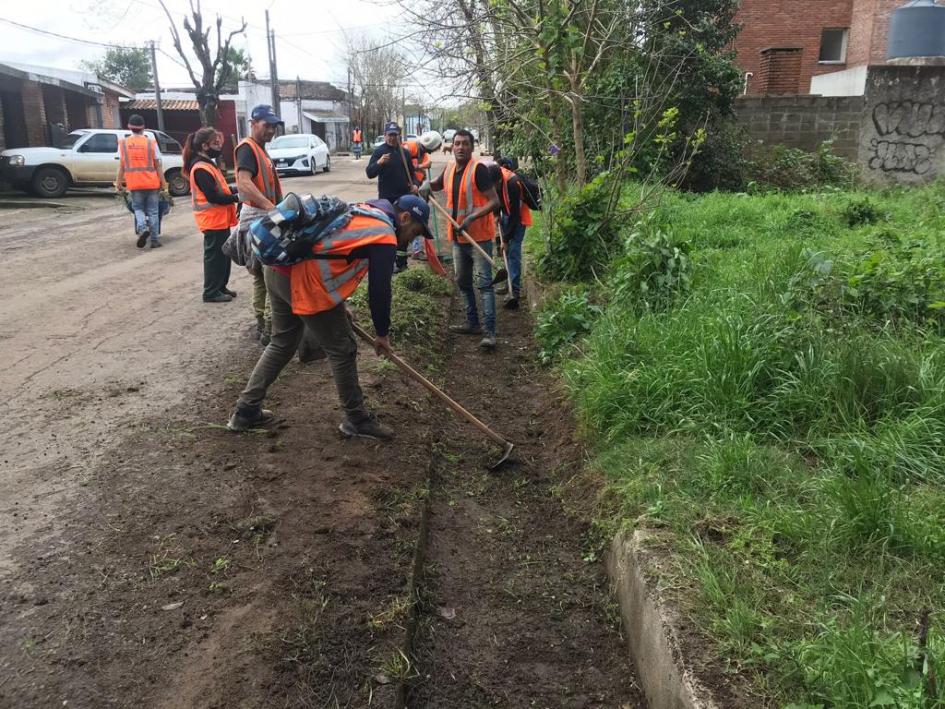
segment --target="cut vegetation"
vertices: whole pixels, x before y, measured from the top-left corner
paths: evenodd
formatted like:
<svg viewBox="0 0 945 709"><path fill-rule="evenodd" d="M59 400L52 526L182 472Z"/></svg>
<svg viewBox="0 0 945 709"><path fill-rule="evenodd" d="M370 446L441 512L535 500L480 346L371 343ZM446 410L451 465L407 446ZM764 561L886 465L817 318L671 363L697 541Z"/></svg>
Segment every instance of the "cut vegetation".
<svg viewBox="0 0 945 709"><path fill-rule="evenodd" d="M945 660L944 618L936 613L945 603L945 239L945 188L940 184L917 190L870 193L664 195L658 207L631 227L594 235L573 235L559 213L539 269L558 278L571 240L590 239L579 248L595 253L594 269L545 304L536 329L545 358L559 365L596 454L591 466L607 480L598 522L611 533L620 527L661 528L670 543L667 577L660 580L712 642L719 665L747 680L752 706L833 707L945 707L945 685L937 677ZM628 187L622 196L627 205L638 203L637 188Z"/></svg>

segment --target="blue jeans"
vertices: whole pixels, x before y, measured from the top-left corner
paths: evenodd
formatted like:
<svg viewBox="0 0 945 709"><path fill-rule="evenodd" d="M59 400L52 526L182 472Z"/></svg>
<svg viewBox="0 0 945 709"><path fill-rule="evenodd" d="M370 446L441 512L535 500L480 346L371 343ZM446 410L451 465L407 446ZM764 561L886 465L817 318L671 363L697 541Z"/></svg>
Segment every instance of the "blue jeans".
<svg viewBox="0 0 945 709"><path fill-rule="evenodd" d="M159 211L160 203L159 190L135 190L131 191L132 206L134 211L136 233L140 234L150 223L150 237L152 242L157 242L160 231L160 218Z"/></svg>
<svg viewBox="0 0 945 709"><path fill-rule="evenodd" d="M509 239L507 246L508 266L512 284L512 289L514 294L518 294L521 290L522 254L522 246L526 229L525 225L519 224L519 226ZM507 217L503 216L502 220L503 234L507 223Z"/></svg>
<svg viewBox="0 0 945 709"><path fill-rule="evenodd" d="M466 316L468 324L475 326L480 325L473 279L475 271L475 287L480 291L482 302L485 330L495 335L496 325L495 293L492 284L492 265L469 243L453 243L453 256L458 286L465 299L466 307ZM477 243L491 256L493 250L492 240Z"/></svg>

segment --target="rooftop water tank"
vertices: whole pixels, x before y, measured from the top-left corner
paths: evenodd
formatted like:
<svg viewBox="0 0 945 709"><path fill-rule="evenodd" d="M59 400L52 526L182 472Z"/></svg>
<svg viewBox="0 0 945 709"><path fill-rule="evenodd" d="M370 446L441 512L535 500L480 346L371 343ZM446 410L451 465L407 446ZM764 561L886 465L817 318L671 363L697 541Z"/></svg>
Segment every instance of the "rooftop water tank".
<svg viewBox="0 0 945 709"><path fill-rule="evenodd" d="M945 56L945 6L938 5L934 0L914 0L893 11L889 29L887 59L916 57L936 57Z"/></svg>

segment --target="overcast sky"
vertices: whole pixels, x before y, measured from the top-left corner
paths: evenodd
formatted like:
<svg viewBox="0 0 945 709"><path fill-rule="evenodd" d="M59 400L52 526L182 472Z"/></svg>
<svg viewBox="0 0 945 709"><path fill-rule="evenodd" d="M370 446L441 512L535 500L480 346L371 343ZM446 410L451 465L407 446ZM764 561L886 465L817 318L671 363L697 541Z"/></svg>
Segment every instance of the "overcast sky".
<svg viewBox="0 0 945 709"><path fill-rule="evenodd" d="M242 16L248 23L247 36L235 39L234 44L248 48L258 76L269 76L264 11L269 8L271 24L277 35L278 72L281 79L296 78L331 81L343 88L347 81L344 57L344 32L367 35L380 40L396 37L406 32L398 25L399 11L391 0L202 0L203 15L212 17L219 12L224 17L224 30L237 27ZM158 71L162 87L191 85L172 45L167 20L157 0L0 0L0 17L51 32L96 42L142 46L152 39L168 54L158 53ZM103 47L47 36L0 21L0 60L71 69L79 68L81 60L97 60L107 50ZM179 23L189 8L189 0L165 0ZM181 31L186 50L187 38Z"/></svg>

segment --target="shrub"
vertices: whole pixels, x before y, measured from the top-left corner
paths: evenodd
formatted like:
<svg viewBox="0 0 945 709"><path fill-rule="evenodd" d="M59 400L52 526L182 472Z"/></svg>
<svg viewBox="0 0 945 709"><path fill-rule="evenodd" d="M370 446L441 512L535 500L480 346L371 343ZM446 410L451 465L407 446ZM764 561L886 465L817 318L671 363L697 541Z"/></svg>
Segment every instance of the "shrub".
<svg viewBox="0 0 945 709"><path fill-rule="evenodd" d="M536 335L541 348L539 356L543 363L549 363L568 346L587 334L602 311L599 306L591 304L586 293L570 289L544 307L538 318Z"/></svg>
<svg viewBox="0 0 945 709"><path fill-rule="evenodd" d="M540 274L544 279L570 282L586 281L605 269L618 245L619 227L610 216L611 185L608 173L602 173L583 188L560 198L552 211L546 252L539 257L537 266Z"/></svg>
<svg viewBox="0 0 945 709"><path fill-rule="evenodd" d="M689 258L689 247L687 243L675 241L654 219L652 215L638 223L626 241L623 255L614 261L611 268L610 287L613 300L626 304L657 310L667 307L679 294L687 292L691 284L691 266Z"/></svg>
<svg viewBox="0 0 945 709"><path fill-rule="evenodd" d="M891 232L884 232L872 240L871 246L852 267L845 293L848 302L863 309L869 315L880 322L904 320L921 324L932 321L940 325L945 311L945 253L939 244L925 239L905 239Z"/></svg>
<svg viewBox="0 0 945 709"><path fill-rule="evenodd" d="M845 205L842 214L844 220L850 228L866 224L875 224L882 216L874 203L868 198L849 202Z"/></svg>
<svg viewBox="0 0 945 709"><path fill-rule="evenodd" d="M826 187L850 188L856 180L856 166L831 151L832 143L828 141L821 144L816 151L811 152L779 145L769 150L757 152L746 164L746 184L758 191L765 191L772 188L788 191L792 191Z"/></svg>

